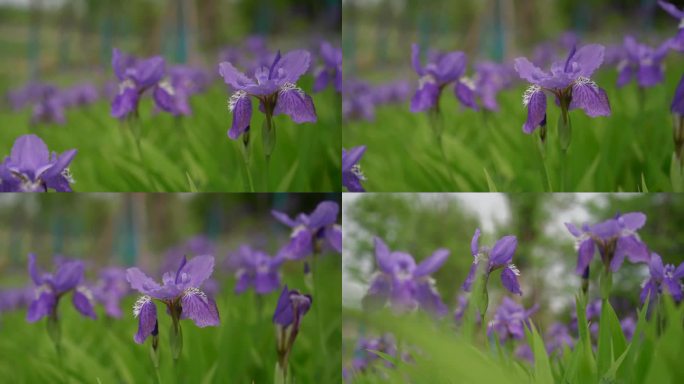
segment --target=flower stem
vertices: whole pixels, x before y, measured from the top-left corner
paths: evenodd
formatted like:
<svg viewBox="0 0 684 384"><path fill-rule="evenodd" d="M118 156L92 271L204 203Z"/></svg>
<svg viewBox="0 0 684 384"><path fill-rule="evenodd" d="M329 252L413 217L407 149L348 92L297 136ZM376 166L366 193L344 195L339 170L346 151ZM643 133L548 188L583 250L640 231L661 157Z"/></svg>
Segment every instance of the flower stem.
<svg viewBox="0 0 684 384"><path fill-rule="evenodd" d="M270 112L267 108L266 113L266 117L262 126L262 140L266 166L265 171L265 191L269 191L269 173L270 159L275 147L276 139L276 127L273 118L272 109Z"/></svg>
<svg viewBox="0 0 684 384"><path fill-rule="evenodd" d="M251 171L250 166L250 152L249 154L250 149L249 144L250 144L249 137L249 130L243 134L243 142L241 147L241 151L245 167L247 181L245 187L250 192L255 192Z"/></svg>
<svg viewBox="0 0 684 384"><path fill-rule="evenodd" d="M444 147L442 137L444 129L444 123L439 108L435 108L429 112L430 122L431 126L433 130L433 134L438 148L442 157L443 162L447 169L448 174L451 185L452 183L452 188L455 187L455 179L448 161Z"/></svg>
<svg viewBox="0 0 684 384"><path fill-rule="evenodd" d="M548 173L548 166L546 158L546 144L543 138L540 136L539 140L537 140L537 144L538 152L540 156L540 162L542 166L541 173L542 171L543 184L545 184L546 192L553 192L552 185Z"/></svg>

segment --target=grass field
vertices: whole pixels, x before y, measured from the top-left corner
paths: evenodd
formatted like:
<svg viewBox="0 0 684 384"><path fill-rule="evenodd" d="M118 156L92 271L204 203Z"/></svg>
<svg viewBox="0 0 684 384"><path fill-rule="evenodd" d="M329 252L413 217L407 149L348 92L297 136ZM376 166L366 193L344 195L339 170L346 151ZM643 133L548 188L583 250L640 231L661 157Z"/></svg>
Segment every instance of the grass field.
<svg viewBox="0 0 684 384"><path fill-rule="evenodd" d="M46 318L35 324L25 323L26 311L0 313L0 374L3 382L24 383L156 383L156 374L150 356L150 339L142 346L132 340L138 326L131 309L136 297L131 296L122 302L124 314L121 319L106 318L98 306L98 320L88 319L77 313L67 295L60 303L62 334L62 353L58 356L46 330ZM159 381L163 383L273 383L276 360L276 331L271 320L279 292L258 298L251 289L241 296L233 293L234 279L221 279L221 290L216 297L221 323L218 327L196 328L190 320L182 320L183 350L177 365L173 363L169 346L170 317L158 305L160 358ZM302 320L301 327L290 360L290 369L297 383L340 383L341 339L340 313L341 301L340 263L337 255L325 255L317 261L313 289L306 288L300 263L288 265L282 282L314 296L312 309Z"/></svg>
<svg viewBox="0 0 684 384"><path fill-rule="evenodd" d="M547 110L548 132L545 163L537 146L538 135L525 135L521 128L528 114L521 101L523 93L528 85L521 83L499 94L500 112L488 113L462 109L453 94L452 87L447 87L442 95L440 104L444 119L443 157L432 131L427 113L412 114L408 104L378 107L375 121L354 121L344 125L343 146L347 148L366 144L367 150L360 164L367 179L364 184L368 191L502 191L511 192L554 191L671 191L681 189L681 175L672 183L670 174L674 148L672 137L672 120L670 106L681 72L682 60L673 52L667 63L665 83L643 90L643 96L633 82L620 90L615 86L617 74L614 68L602 68L593 80L608 93L612 109L611 117L589 118L580 111L571 111L572 141L567 155L563 158L559 150L556 125L560 111L549 96ZM561 188L561 164L565 166L564 188ZM404 78L417 82L417 75L408 72Z"/></svg>
<svg viewBox="0 0 684 384"><path fill-rule="evenodd" d="M29 126L30 110L18 112L0 111L0 154L7 156L15 139L22 134L33 133L41 137L52 151L60 152L73 148L79 150L70 168L76 182L72 188L78 192L106 191L110 192L143 191L185 192L192 191L217 191L226 192L249 191L241 148L243 142L230 140L226 134L233 119L226 106L230 94L219 78L207 92L191 97L192 116L177 119L165 113L154 114L151 98L145 97L140 110L141 122L141 158L130 126L110 117L110 103L104 100L83 108L66 110L66 124ZM331 89L313 96L318 116L318 123L297 125L286 116L275 117L277 141L268 171L261 150L261 127L264 116L253 106L251 168L255 191L337 191L341 190L340 169L341 164L339 98ZM308 75L303 77L299 85L309 94L314 79Z"/></svg>

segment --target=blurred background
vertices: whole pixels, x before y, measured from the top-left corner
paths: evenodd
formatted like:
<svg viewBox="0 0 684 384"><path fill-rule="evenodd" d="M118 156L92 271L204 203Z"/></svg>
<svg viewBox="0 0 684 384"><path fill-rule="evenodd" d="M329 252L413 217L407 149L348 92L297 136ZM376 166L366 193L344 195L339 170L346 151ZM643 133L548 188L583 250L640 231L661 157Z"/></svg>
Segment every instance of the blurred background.
<svg viewBox="0 0 684 384"><path fill-rule="evenodd" d="M156 276L155 271L168 261L172 263L182 255L213 254L218 265L226 261L227 256L243 244L248 244L274 255L286 242L292 230L271 217L271 209L280 210L293 216L300 212L311 212L321 200L340 201L340 194L281 194L50 194L38 195L4 194L0 198L0 286L8 287L27 284L26 262L28 253L34 252L47 271L53 255L59 255L87 260L88 269L96 270L102 267L114 265L130 266L136 265Z"/></svg>
<svg viewBox="0 0 684 384"><path fill-rule="evenodd" d="M85 71L109 71L112 47L117 47L134 54L162 54L170 63L199 65L211 58L212 69L218 52L228 45L241 43L246 36L268 37L269 42L291 48L292 43L303 40L314 43L316 38L325 38L331 35L339 35L341 26L341 6L339 0L275 0L263 1L241 0L143 0L122 1L109 0L0 0L0 89L30 81L50 79L59 74L61 78L69 74L82 80Z"/></svg>
<svg viewBox="0 0 684 384"><path fill-rule="evenodd" d="M520 299L526 308L539 303L540 309L534 319L541 324L549 324L551 320L566 321L574 309L574 295L580 287L580 277L575 274L577 258L575 239L564 226L565 221L579 226L585 222L592 224L611 218L618 212L642 211L649 218L638 234L651 251L661 255L664 263L679 265L684 259L684 196L676 194L488 194L344 194L343 210L343 306L359 309L372 273L377 270L372 240L375 235L383 238L391 250L408 252L419 262L443 246L452 252L443 267L434 276L438 290L453 316L456 300L472 262L470 242L476 228L482 229L480 244L492 246L499 237L510 234L518 237L518 247L512 262L519 268L523 295ZM637 265L626 262L615 276L612 296L616 301L616 312L633 313L639 302L641 283L648 277L648 265ZM489 285L490 307L495 308L502 296L511 296L500 284L499 273L495 273ZM590 300L599 297L596 284L601 262L596 260L591 267Z"/></svg>
<svg viewBox="0 0 684 384"><path fill-rule="evenodd" d="M347 78L360 76L366 79L379 81L394 78L410 71L410 51L412 43L419 43L425 49L462 50L472 57L500 62L530 51L534 45L556 39L562 39L565 32L572 31L581 38L606 43L621 43L624 32L632 32L639 38L652 37L659 34L672 34L673 18L659 8L656 0L471 0L343 0L344 19L343 30L344 71ZM681 1L671 1L681 6Z"/></svg>

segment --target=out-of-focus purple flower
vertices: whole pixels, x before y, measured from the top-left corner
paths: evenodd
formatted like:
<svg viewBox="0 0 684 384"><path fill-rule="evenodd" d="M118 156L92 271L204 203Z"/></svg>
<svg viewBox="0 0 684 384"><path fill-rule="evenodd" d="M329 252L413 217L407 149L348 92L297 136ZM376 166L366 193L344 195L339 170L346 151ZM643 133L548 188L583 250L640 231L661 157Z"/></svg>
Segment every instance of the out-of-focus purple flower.
<svg viewBox="0 0 684 384"><path fill-rule="evenodd" d="M126 278L133 289L143 294L136 302L134 308L134 315L139 321L138 330L134 338L136 343L142 344L148 336L154 335L158 328L156 306L153 301L153 298L165 304L179 335L179 320L189 318L199 327L218 326L220 321L218 310L215 302L200 289L204 281L210 277L214 268L214 256L203 255L195 257L188 261L184 257L176 272L165 272L162 278L163 285L159 284L139 269L135 267L127 269Z"/></svg>
<svg viewBox="0 0 684 384"><path fill-rule="evenodd" d="M285 376L288 363L288 358L300 329L301 321L313 304L312 296L307 294L302 294L296 290L291 290L285 285L278 300L273 317L273 322L276 326L277 331L277 345L278 363Z"/></svg>
<svg viewBox="0 0 684 384"><path fill-rule="evenodd" d="M109 267L101 270L99 274L99 279L96 284L92 287L92 292L95 299L102 304L107 315L111 317L118 318L122 317L122 311L120 306L120 302L130 291L130 286L126 279L126 270L116 267Z"/></svg>
<svg viewBox="0 0 684 384"><path fill-rule="evenodd" d="M670 45L672 49L679 51L684 51L684 9L681 10L671 3L659 0L658 3L662 9L678 20L679 24L678 27L678 31L675 37L670 40Z"/></svg>
<svg viewBox="0 0 684 384"><path fill-rule="evenodd" d="M122 53L114 47L112 58L112 66L115 74L119 81L119 90L111 105L111 113L114 118L122 119L132 114L137 114L139 100L145 91L152 89L154 102L158 107L168 112L174 95L175 91L167 80L162 81L165 74L165 62L162 57L156 56L146 59L137 59Z"/></svg>
<svg viewBox="0 0 684 384"><path fill-rule="evenodd" d="M625 337L627 341L631 341L633 337L634 333L636 329L636 322L634 318L635 317L629 316L627 317L626 317L620 321L621 328Z"/></svg>
<svg viewBox="0 0 684 384"><path fill-rule="evenodd" d="M498 111L499 107L496 98L498 93L503 89L510 84L511 80L509 71L506 65L488 61L476 63L475 67L476 73L474 83L475 91L480 100L483 107L487 110L494 111Z"/></svg>
<svg viewBox="0 0 684 384"><path fill-rule="evenodd" d="M403 103L408 100L412 92L410 82L403 80L399 80L388 83L377 85L370 89L374 105L379 105Z"/></svg>
<svg viewBox="0 0 684 384"><path fill-rule="evenodd" d="M343 148L342 151L342 185L350 192L366 192L361 183L365 178L360 167L359 162L366 150L366 146L358 146L352 148L348 151Z"/></svg>
<svg viewBox="0 0 684 384"><path fill-rule="evenodd" d="M191 236L178 244L167 249L164 254L164 261L161 266L160 273L170 270L173 270L182 261L183 257L189 256L210 255L214 255L216 252L216 246L215 242L205 235L199 234L197 235Z"/></svg>
<svg viewBox="0 0 684 384"><path fill-rule="evenodd" d="M365 372L371 369L373 364L377 361L383 362L385 367L392 367L392 363L388 361L381 359L376 352L379 352L389 356L396 357L397 352L396 342L392 334L385 334L376 338L360 338L354 351L354 356L351 363L351 371L354 373Z"/></svg>
<svg viewBox="0 0 684 384"><path fill-rule="evenodd" d="M393 309L400 311L414 310L418 307L441 316L446 315L448 310L436 289L434 281L430 275L434 273L444 264L450 253L447 249L439 249L418 264L410 254L402 252L391 252L387 246L379 237L374 238L376 261L379 269L372 278L369 289L364 300L364 306L371 307L380 307L389 302Z"/></svg>
<svg viewBox="0 0 684 384"><path fill-rule="evenodd" d="M82 83L71 87L63 91L64 106L69 107L78 107L91 104L98 100L99 96L97 88L92 83Z"/></svg>
<svg viewBox="0 0 684 384"><path fill-rule="evenodd" d="M52 86L36 82L30 82L22 87L15 89L9 91L6 96L13 110L19 110L29 105L32 105L43 97L46 91L50 91Z"/></svg>
<svg viewBox="0 0 684 384"><path fill-rule="evenodd" d="M342 233L340 225L336 224L339 212L339 205L335 202L329 201L325 201L318 204L315 210L309 215L302 213L298 214L295 219L292 219L285 213L273 210L272 215L280 222L292 228L290 240L278 253L278 258L283 258L289 260L301 260L314 253L319 254L326 248L330 248L336 252L341 253L342 247Z"/></svg>
<svg viewBox="0 0 684 384"><path fill-rule="evenodd" d="M323 66L317 70L314 83L313 90L315 92L319 92L326 88L331 83L337 92L342 92L342 50L333 46L328 42L322 42L320 46L320 56L322 60Z"/></svg>
<svg viewBox="0 0 684 384"><path fill-rule="evenodd" d="M64 110L67 101L64 94L59 91L55 86L46 86L41 94L35 102L32 113L31 124L46 123L64 124L66 120L65 119Z"/></svg>
<svg viewBox="0 0 684 384"><path fill-rule="evenodd" d="M566 227L576 239L576 248L578 252L578 260L576 273L581 275L585 274L592 260L597 248L605 266L613 272L617 271L627 257L632 263L647 263L650 259L647 247L640 239L637 232L646 223L646 215L640 212L631 212L624 214L618 214L613 218L591 226L584 224L581 231L571 223L565 223Z"/></svg>
<svg viewBox="0 0 684 384"><path fill-rule="evenodd" d="M675 146L675 152L682 166L684 166L684 75L683 75L676 89L671 106L671 110L674 116L673 133L673 138Z"/></svg>
<svg viewBox="0 0 684 384"><path fill-rule="evenodd" d="M457 325L461 324L469 304L469 298L464 294L460 293L458 296L456 309L454 311L454 320ZM476 324L480 324L482 319L479 310L476 310L475 320Z"/></svg>
<svg viewBox="0 0 684 384"><path fill-rule="evenodd" d="M680 302L684 297L681 280L684 279L684 262L677 267L671 264L664 265L660 256L656 253L652 253L649 263L649 269L650 275L649 279L645 281L640 296L641 301L643 304L648 296L650 302L656 302L660 294L669 293L676 302Z"/></svg>
<svg viewBox="0 0 684 384"><path fill-rule="evenodd" d="M35 295L33 286L25 286L27 287L16 288L12 288L0 291L0 313L12 311L22 308L26 308L34 299Z"/></svg>
<svg viewBox="0 0 684 384"><path fill-rule="evenodd" d="M621 87L627 84L634 78L637 80L639 87L652 87L664 81L664 67L663 62L669 50L669 43L665 42L655 49L643 44L639 44L633 36L626 36L624 39L625 57L618 65L618 73L617 86Z"/></svg>
<svg viewBox="0 0 684 384"><path fill-rule="evenodd" d="M37 135L21 135L15 140L10 154L0 165L0 190L4 192L46 192L49 188L59 192L71 192L71 186L74 182L68 167L77 152L75 149L68 150L58 155L54 152L50 153L45 143Z"/></svg>
<svg viewBox="0 0 684 384"><path fill-rule="evenodd" d="M552 324L548 329L546 333L546 349L548 354L558 353L558 354L562 353L564 346L567 346L572 349L574 346L575 342L570 333L568 326L565 324L556 322Z"/></svg>
<svg viewBox="0 0 684 384"><path fill-rule="evenodd" d="M66 260L58 264L54 274L42 273L36 264L36 257L33 253L28 255L28 272L35 286L35 299L30 303L27 315L27 321L33 323L46 316L55 322L57 318L57 309L60 298L72 291L72 301L75 308L85 317L96 318L92 294L88 288L82 285L84 270L84 262L73 260Z"/></svg>
<svg viewBox="0 0 684 384"><path fill-rule="evenodd" d="M526 58L522 57L515 59L515 68L521 78L530 82L532 86L526 90L523 99L523 104L528 110L527 120L523 126L523 132L530 134L535 131L537 127L546 127L546 109L547 105L545 91L553 93L565 116L569 110L582 109L590 117L610 115L610 106L606 92L590 79L591 75L600 67L603 61L604 47L596 44L590 44L578 49L573 48L565 61L557 61L552 64L550 72L546 72L536 66Z"/></svg>
<svg viewBox="0 0 684 384"><path fill-rule="evenodd" d="M252 105L250 96L256 98L260 104L260 110L266 114L267 120L276 115L287 114L295 123L316 122L317 118L313 101L303 90L296 85L297 80L308 70L310 63L310 54L303 50L295 50L282 55L278 53L270 65L261 67L257 70L252 78L237 70L231 62L220 62L219 67L219 73L227 84L235 90L229 101L229 109L233 116L232 125L227 135L234 140L250 128L252 113Z"/></svg>
<svg viewBox="0 0 684 384"><path fill-rule="evenodd" d="M235 292L239 294L245 292L251 285L256 293L262 295L270 293L277 290L281 287L281 279L279 269L284 259L276 257L271 257L266 253L262 251L254 249L248 245L241 245L233 259L236 269L235 275L237 280L235 288Z"/></svg>
<svg viewBox="0 0 684 384"><path fill-rule="evenodd" d="M344 120L353 120L360 119L368 121L373 121L375 117L375 111L376 101L374 98L373 91L370 85L362 81L351 79L345 79L343 84L342 91L343 96L342 105L342 113Z"/></svg>
<svg viewBox="0 0 684 384"><path fill-rule="evenodd" d="M585 311L586 319L589 325L589 329L592 336L596 337L598 335L599 325L598 319L600 318L602 309L602 299L597 299L588 303ZM571 315L570 329L574 332L578 332L578 322L576 314L576 311L573 311Z"/></svg>
<svg viewBox="0 0 684 384"><path fill-rule="evenodd" d="M494 331L499 337L499 339L502 343L509 339L521 340L525 338L524 326L530 327L530 316L538 310L537 304L527 311L524 307L508 297L504 297L502 303L497 309L491 322L489 323L487 332L489 336Z"/></svg>
<svg viewBox="0 0 684 384"><path fill-rule="evenodd" d="M515 355L518 359L524 360L530 363L534 363L534 355L531 349L528 344L521 344L517 346L514 353Z"/></svg>
<svg viewBox="0 0 684 384"><path fill-rule="evenodd" d="M470 292L478 270L480 263L486 263L485 274L485 282L488 278L490 273L498 269L503 268L501 279L502 283L506 289L515 294L522 295L518 280L520 273L516 266L512 263L512 259L517 247L517 238L512 235L501 237L491 249L487 246L479 246L480 230L477 228L471 242L471 252L474 259L466 279L462 287L464 291Z"/></svg>
<svg viewBox="0 0 684 384"><path fill-rule="evenodd" d="M439 109L439 100L442 90L447 86L453 84L455 93L458 99L467 107L471 107L470 98L474 85L470 82L462 78L465 72L467 63L467 58L465 54L459 51L439 53L435 54L429 62L424 66L420 62L420 48L417 44L413 44L411 60L414 69L420 77L418 88L411 101L411 112L420 112Z"/></svg>

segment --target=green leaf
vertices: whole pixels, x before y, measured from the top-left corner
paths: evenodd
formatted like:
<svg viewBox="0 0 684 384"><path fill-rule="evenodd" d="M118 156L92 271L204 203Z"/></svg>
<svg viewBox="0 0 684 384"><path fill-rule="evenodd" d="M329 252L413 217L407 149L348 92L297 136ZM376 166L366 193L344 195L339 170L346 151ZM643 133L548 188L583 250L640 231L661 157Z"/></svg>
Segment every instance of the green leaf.
<svg viewBox="0 0 684 384"><path fill-rule="evenodd" d="M535 326L533 324L531 327L532 344L532 348L534 356L535 383L554 383L554 381L548 356L546 350L544 342L542 338L537 331Z"/></svg>
<svg viewBox="0 0 684 384"><path fill-rule="evenodd" d="M495 184L491 178L486 168L483 168L485 175L489 191L490 192L498 192Z"/></svg>
<svg viewBox="0 0 684 384"><path fill-rule="evenodd" d="M597 359L598 367L598 372L599 378L604 376L611 367L614 361L614 357L622 355L626 348L626 341L618 318L608 300L603 300L599 325L599 333Z"/></svg>

